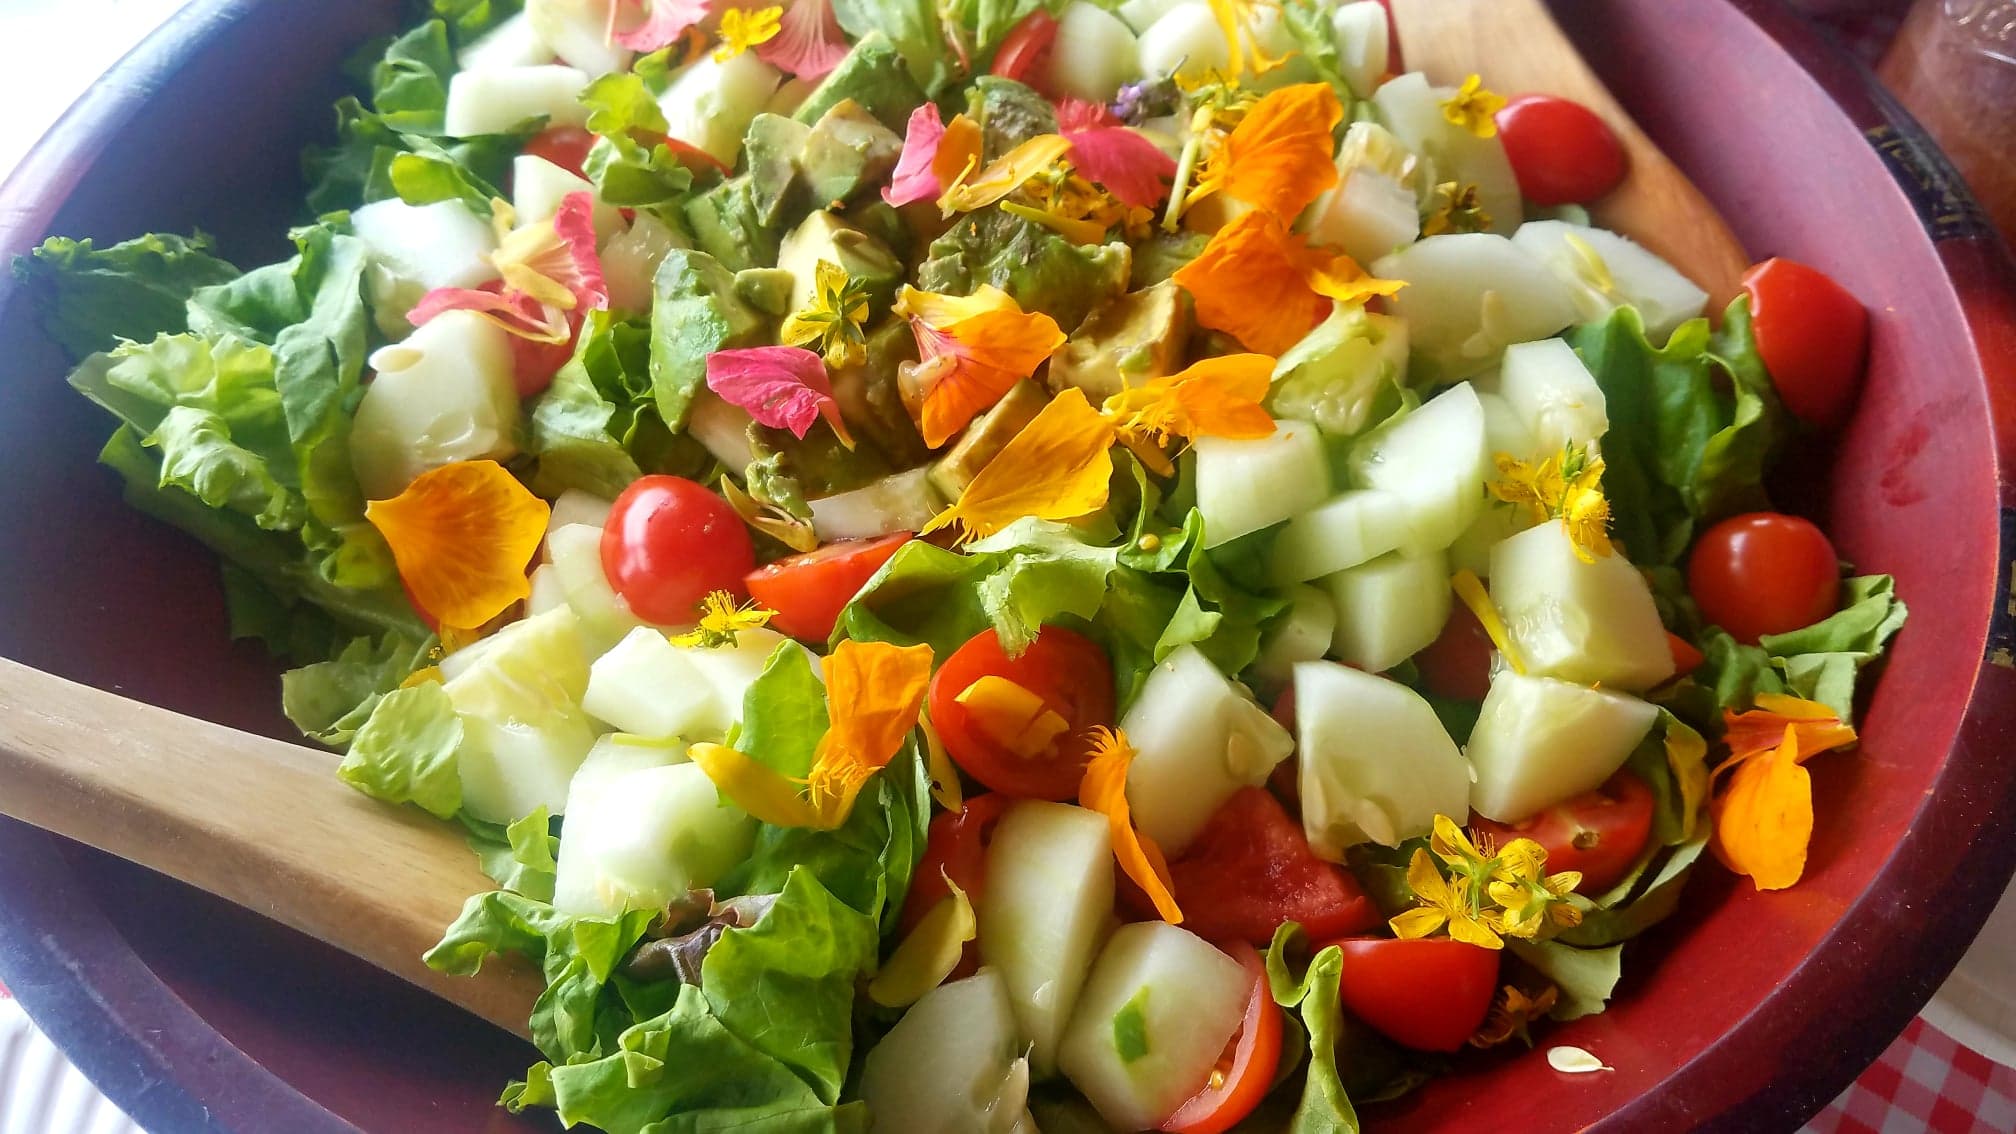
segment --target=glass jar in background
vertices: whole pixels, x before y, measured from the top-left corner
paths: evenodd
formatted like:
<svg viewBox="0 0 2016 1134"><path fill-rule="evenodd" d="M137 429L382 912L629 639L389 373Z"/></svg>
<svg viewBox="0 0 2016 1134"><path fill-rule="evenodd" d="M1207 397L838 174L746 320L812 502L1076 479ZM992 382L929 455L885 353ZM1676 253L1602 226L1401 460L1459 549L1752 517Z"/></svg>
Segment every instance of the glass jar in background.
<svg viewBox="0 0 2016 1134"><path fill-rule="evenodd" d="M1916 0L1877 70L1882 80L1942 146L2005 239L2016 245L2016 0Z"/></svg>

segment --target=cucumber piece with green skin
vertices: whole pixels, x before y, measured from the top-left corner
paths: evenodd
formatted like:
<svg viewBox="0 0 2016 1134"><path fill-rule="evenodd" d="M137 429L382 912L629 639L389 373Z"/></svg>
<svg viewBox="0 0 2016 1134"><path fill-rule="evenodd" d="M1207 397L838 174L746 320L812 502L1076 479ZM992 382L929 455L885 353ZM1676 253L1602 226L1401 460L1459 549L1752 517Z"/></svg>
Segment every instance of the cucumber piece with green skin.
<svg viewBox="0 0 2016 1134"><path fill-rule="evenodd" d="M693 666L687 652L673 645L661 631L639 626L592 663L583 707L591 716L620 731L651 739L724 732L731 718L718 699L713 682Z"/></svg>
<svg viewBox="0 0 2016 1134"><path fill-rule="evenodd" d="M1288 521L1276 539L1272 562L1273 579L1280 584L1298 583L1351 568L1392 551L1410 538L1409 502L1395 493L1372 489L1349 491Z"/></svg>
<svg viewBox="0 0 2016 1134"><path fill-rule="evenodd" d="M1115 10L1121 18L1137 35L1143 33L1175 8L1193 2L1193 0L1125 0Z"/></svg>
<svg viewBox="0 0 2016 1134"><path fill-rule="evenodd" d="M1049 93L1076 98L1102 105L1111 101L1122 85L1142 76L1135 34L1126 22L1101 6L1082 0L1072 0L1057 16L1057 34L1047 59L1045 75L1036 85Z"/></svg>
<svg viewBox="0 0 2016 1134"><path fill-rule="evenodd" d="M1291 683L1294 664L1321 659L1329 652L1334 635L1337 615L1334 601L1327 592L1315 586L1297 584L1284 588L1281 595L1291 603L1284 617L1266 632L1258 657L1248 672L1261 693L1272 696Z"/></svg>
<svg viewBox="0 0 2016 1134"><path fill-rule="evenodd" d="M508 333L469 311L446 311L416 329L404 341L375 351L369 360L376 377L365 388L353 420L349 451L359 487L370 501L394 498L422 473L455 462L485 459L505 460L515 455L519 405L513 376L514 366Z"/></svg>
<svg viewBox="0 0 2016 1134"><path fill-rule="evenodd" d="M1387 72L1389 47L1389 19L1385 5L1377 0L1356 0L1338 5L1330 17L1338 48L1338 69L1356 97L1362 99L1371 98Z"/></svg>
<svg viewBox="0 0 2016 1134"><path fill-rule="evenodd" d="M1112 918L1115 868L1108 820L1096 812L1064 804L1025 800L1005 812L986 851L986 884L976 905L981 961L1001 970L1021 1038L1027 1043L1033 1079L1044 1079L1055 1073L1058 1042Z"/></svg>
<svg viewBox="0 0 2016 1134"><path fill-rule="evenodd" d="M1428 237L1377 260L1370 269L1377 277L1406 281L1407 285L1388 300L1390 311L1408 323L1412 349L1413 377L1416 381L1449 382L1479 374L1494 365L1508 344L1552 337L1577 319L1577 308L1566 286L1535 257L1508 239L1489 233L1454 233Z"/></svg>
<svg viewBox="0 0 2016 1134"><path fill-rule="evenodd" d="M443 686L465 729L458 755L464 810L477 820L507 824L541 806L558 815L566 810L568 785L596 738L579 704L588 680L588 660L581 644L579 620L565 607L506 626L489 640L478 657Z"/></svg>
<svg viewBox="0 0 2016 1134"><path fill-rule="evenodd" d="M1501 453L1523 461L1542 460L1542 454L1526 421L1512 407L1505 397L1498 393L1480 391L1477 396L1484 413L1486 448L1494 463Z"/></svg>
<svg viewBox="0 0 2016 1134"><path fill-rule="evenodd" d="M1196 456L1197 506L1204 520L1206 547L1215 547L1308 510L1329 496L1329 465L1318 430L1306 421L1279 419L1269 437L1253 439L1197 437L1192 448Z"/></svg>
<svg viewBox="0 0 2016 1134"><path fill-rule="evenodd" d="M1063 1037L1058 1061L1062 1070L1107 1121L1125 1130L1153 1129L1167 1120L1182 1104L1205 1087L1220 1056L1240 1028L1253 986L1253 976L1237 961L1193 933L1157 920L1121 926L1100 953Z"/></svg>
<svg viewBox="0 0 2016 1134"><path fill-rule="evenodd" d="M723 61L708 53L682 71L657 101L667 121L666 135L703 150L729 170L735 167L748 126L782 82L782 75L751 52L743 52Z"/></svg>
<svg viewBox="0 0 2016 1134"><path fill-rule="evenodd" d="M1178 648L1151 670L1120 725L1137 753L1128 773L1126 793L1135 825L1170 856L1180 855L1225 801L1243 787L1259 785L1294 748L1293 738L1194 646Z"/></svg>
<svg viewBox="0 0 2016 1134"><path fill-rule="evenodd" d="M1409 338L1406 325L1396 318L1366 311L1359 305L1336 304L1328 317L1276 360L1266 405L1276 416L1311 421L1329 438L1350 437L1363 430L1392 387L1405 384L1408 370Z"/></svg>
<svg viewBox="0 0 2016 1134"><path fill-rule="evenodd" d="M1448 549L1450 571L1468 570L1483 579L1488 579L1491 571L1491 555L1500 542L1536 525L1526 508L1493 501L1487 505L1472 524Z"/></svg>
<svg viewBox="0 0 2016 1134"><path fill-rule="evenodd" d="M1323 578L1319 583L1336 603L1337 623L1331 654L1350 665L1375 673L1391 669L1434 641L1447 621L1452 602L1447 554L1439 550L1414 557L1396 551Z"/></svg>
<svg viewBox="0 0 2016 1134"><path fill-rule="evenodd" d="M1374 430L1353 447L1350 463L1352 477L1359 486L1391 493L1404 503L1408 530L1398 549L1416 556L1446 548L1472 523L1482 508L1491 467L1486 441L1484 409L1476 393L1466 384L1449 388L1411 412Z"/></svg>
<svg viewBox="0 0 2016 1134"><path fill-rule="evenodd" d="M808 501L815 533L822 542L875 537L903 531L917 531L926 525L945 507L945 502L932 482L928 466L889 475L861 488Z"/></svg>
<svg viewBox="0 0 2016 1134"><path fill-rule="evenodd" d="M984 967L971 977L936 987L919 999L865 1057L859 1089L875 1134L1009 1134L1027 1120L1028 1067L1022 1052L1007 986L998 968Z"/></svg>
<svg viewBox="0 0 2016 1134"><path fill-rule="evenodd" d="M579 100L590 76L577 68L553 64L459 72L450 79L443 115L443 131L453 138L509 133L536 119L543 119L547 126L584 126L589 111Z"/></svg>
<svg viewBox="0 0 2016 1134"><path fill-rule="evenodd" d="M659 908L692 890L709 887L750 853L756 824L738 808L724 802L705 772L692 763L673 762L621 772L569 804L568 828L559 848L553 905L561 913L608 918L628 910Z"/></svg>
<svg viewBox="0 0 2016 1134"><path fill-rule="evenodd" d="M1471 767L1427 702L1414 690L1391 680L1325 660L1297 664L1294 681L1300 765L1298 782L1305 833L1317 855L1340 862L1347 847L1368 841L1396 847L1404 839L1429 833L1437 814L1463 818L1471 798Z"/></svg>
<svg viewBox="0 0 2016 1134"><path fill-rule="evenodd" d="M1655 342L1663 342L1681 323L1704 314L1709 298L1706 292L1658 256L1620 234L1585 225L1551 220L1526 223L1513 236L1514 243L1537 258L1570 290L1581 316L1577 322L1597 322L1619 306L1634 306L1642 316L1648 336Z"/></svg>
<svg viewBox="0 0 2016 1134"><path fill-rule="evenodd" d="M1518 417L1532 438L1532 452L1543 458L1559 452L1569 444L1588 445L1600 441L1609 426L1605 396L1588 369L1565 341L1556 338L1507 346L1500 372L1499 389L1508 408Z"/></svg>
<svg viewBox="0 0 2016 1134"><path fill-rule="evenodd" d="M1379 85L1370 97L1382 121L1409 150L1428 159L1433 165L1435 181L1477 186L1478 203L1489 219L1488 231L1509 238L1523 219L1524 205L1511 164L1499 137L1481 138L1444 117L1443 103L1454 94L1454 88L1432 86L1422 72L1409 72Z"/></svg>
<svg viewBox="0 0 2016 1134"><path fill-rule="evenodd" d="M1672 677L1675 667L1665 630L1644 575L1619 552L1583 561L1561 522L1546 522L1498 543L1491 554L1490 593L1527 673L1638 693Z"/></svg>
<svg viewBox="0 0 2016 1134"><path fill-rule="evenodd" d="M539 36L528 14L522 11L503 21L457 51L457 66L464 71L477 71L543 64L551 61L556 54Z"/></svg>
<svg viewBox="0 0 2016 1134"><path fill-rule="evenodd" d="M550 532L546 539L552 566L567 603L580 620L582 636L591 652L598 656L642 624L608 581L601 559L602 524L569 524Z"/></svg>
<svg viewBox="0 0 2016 1134"><path fill-rule="evenodd" d="M1518 823L1558 803L1600 786L1623 765L1657 720L1657 708L1635 697L1548 677L1522 675L1505 668L1494 676L1466 750L1477 777L1468 804L1481 816L1504 823Z"/></svg>
<svg viewBox="0 0 2016 1134"><path fill-rule="evenodd" d="M525 0L524 15L540 39L554 55L594 76L628 69L633 56L631 51L613 43L609 35L613 8L620 0Z"/></svg>
<svg viewBox="0 0 2016 1134"><path fill-rule="evenodd" d="M797 650L806 653L815 676L821 673L819 658L783 634L765 628L737 630L734 643L719 646L682 648L683 657L712 687L721 714L715 721L721 734L741 719L745 695L779 649ZM696 722L694 739L715 740L716 731L702 729L703 722Z"/></svg>

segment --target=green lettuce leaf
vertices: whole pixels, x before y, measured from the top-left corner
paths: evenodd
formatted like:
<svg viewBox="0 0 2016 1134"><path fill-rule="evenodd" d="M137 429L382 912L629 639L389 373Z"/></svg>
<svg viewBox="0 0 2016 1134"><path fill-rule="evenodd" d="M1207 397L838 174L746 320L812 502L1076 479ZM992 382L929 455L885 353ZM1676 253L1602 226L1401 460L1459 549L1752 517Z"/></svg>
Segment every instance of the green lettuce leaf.
<svg viewBox="0 0 2016 1134"><path fill-rule="evenodd" d="M1558 940L1536 941L1511 938L1506 941L1506 948L1553 983L1559 989L1559 999L1549 1014L1553 1020L1567 1021L1602 1012L1621 976L1621 943L1599 948L1577 948Z"/></svg>
<svg viewBox="0 0 2016 1134"><path fill-rule="evenodd" d="M457 756L463 737L463 725L442 685L429 681L384 693L351 740L350 747L336 772L339 779L365 794L388 803L412 803L440 818L451 818L460 810L462 798Z"/></svg>
<svg viewBox="0 0 2016 1134"><path fill-rule="evenodd" d="M507 826L475 820L465 813L458 816L466 831L466 840L478 856L481 869L504 890L541 901L551 902L554 893L559 839L551 833L551 819L543 805Z"/></svg>
<svg viewBox="0 0 2016 1134"><path fill-rule="evenodd" d="M825 687L813 670L808 652L789 643L780 645L768 659L762 672L744 694L741 723L732 745L784 776L796 778L807 777L812 767L818 742L828 729L830 720Z"/></svg>
<svg viewBox="0 0 2016 1134"><path fill-rule="evenodd" d="M632 72L607 74L593 81L580 98L589 111L587 128L599 137L584 163L584 174L594 183L602 200L613 206L650 209L679 227L681 212L669 207L683 201L692 184L692 175L665 144L646 145L636 140L639 135L664 135L668 125L652 91L640 75Z"/></svg>
<svg viewBox="0 0 2016 1134"><path fill-rule="evenodd" d="M1271 994L1282 1009L1298 1010L1310 1045L1303 1095L1288 1129L1294 1134L1357 1134L1361 1127L1338 1067L1338 1034L1349 1026L1340 1007L1339 988L1343 951L1332 945L1319 951L1298 979L1289 968L1288 953L1303 938L1299 924L1285 922L1277 931L1267 953L1266 965Z"/></svg>
<svg viewBox="0 0 2016 1134"><path fill-rule="evenodd" d="M381 698L395 690L414 672L425 665L435 643L432 638L391 631L377 638L359 637L350 640L330 659L290 670L282 675L282 707L291 721L308 737L332 746L345 745L370 716Z"/></svg>
<svg viewBox="0 0 2016 1134"><path fill-rule="evenodd" d="M199 231L189 237L150 233L100 250L91 241L49 237L28 256L16 257L12 270L38 294L45 331L75 359L109 347L116 339L147 341L163 334L179 334L187 329L186 301L196 289L226 282L238 276L238 269L213 255L211 238Z"/></svg>
<svg viewBox="0 0 2016 1134"><path fill-rule="evenodd" d="M917 85L928 95L936 95L956 77L957 71L943 32L937 7L931 0L834 0L833 11L849 39L858 41L878 32L892 43Z"/></svg>
<svg viewBox="0 0 2016 1134"><path fill-rule="evenodd" d="M1039 311L1051 316L1067 334L1079 326L1093 308L1127 289L1132 255L1125 244L1078 245L1039 225L1005 212L992 209L969 214L929 245L928 258L918 267L918 288L960 296L969 294L985 283L1009 293L1025 311Z"/></svg>
<svg viewBox="0 0 2016 1134"><path fill-rule="evenodd" d="M1894 579L1887 574L1850 578L1843 583L1841 609L1821 622L1784 634L1762 636L1759 643L1793 695L1828 705L1844 721L1852 720L1856 682L1861 668L1880 657L1889 638L1900 629L1909 612L1895 593Z"/></svg>

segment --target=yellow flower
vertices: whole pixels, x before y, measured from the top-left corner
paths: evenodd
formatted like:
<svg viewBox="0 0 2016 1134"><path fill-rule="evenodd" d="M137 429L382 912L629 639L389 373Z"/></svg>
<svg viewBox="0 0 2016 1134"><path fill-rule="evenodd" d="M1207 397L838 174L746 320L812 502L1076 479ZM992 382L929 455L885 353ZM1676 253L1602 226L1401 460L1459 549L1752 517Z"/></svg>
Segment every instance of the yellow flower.
<svg viewBox="0 0 2016 1134"><path fill-rule="evenodd" d="M716 590L705 595L700 605L700 616L694 630L670 638L673 645L684 647L713 648L734 645L740 631L765 627L776 612L756 606L753 602L738 606L733 596L726 591Z"/></svg>
<svg viewBox="0 0 2016 1134"><path fill-rule="evenodd" d="M1079 805L1108 817L1114 852L1123 871L1147 894L1163 921L1180 925L1184 918L1175 898L1166 861L1154 841L1134 828L1125 791L1128 772L1135 754L1123 731L1098 727L1092 731L1092 754L1085 771L1079 793Z"/></svg>
<svg viewBox="0 0 2016 1134"><path fill-rule="evenodd" d="M1492 218L1481 206L1477 183L1440 182L1435 186L1432 209L1422 223L1421 232L1422 237L1453 233L1485 232L1492 225Z"/></svg>
<svg viewBox="0 0 2016 1134"><path fill-rule="evenodd" d="M530 593L525 571L544 534L551 509L494 460L456 462L423 473L394 498L367 503L366 517L386 539L401 577L416 605L446 628L470 629L484 625Z"/></svg>
<svg viewBox="0 0 2016 1134"><path fill-rule="evenodd" d="M1494 857L1486 893L1503 911L1499 921L1506 935L1532 939L1548 926L1572 927L1581 921L1581 910L1569 901L1569 896L1581 882L1581 873L1573 871L1547 874L1545 849L1531 839L1514 839Z"/></svg>
<svg viewBox="0 0 2016 1134"><path fill-rule="evenodd" d="M1072 142L1058 134L1046 134L1031 138L974 173L971 162L948 186L937 202L947 218L955 213L972 211L1000 201L1033 177L1063 158L1071 150Z"/></svg>
<svg viewBox="0 0 2016 1134"><path fill-rule="evenodd" d="M1466 568L1458 571L1450 581L1458 597L1474 614L1497 650L1515 673L1525 674L1526 670L1521 656L1510 639L1508 628L1483 584L1475 573Z"/></svg>
<svg viewBox="0 0 2016 1134"><path fill-rule="evenodd" d="M1444 118L1450 123L1466 130L1479 139L1489 139L1497 135L1496 113L1505 106L1507 100L1482 86L1480 76L1472 72L1452 95L1440 103Z"/></svg>
<svg viewBox="0 0 2016 1134"><path fill-rule="evenodd" d="M730 8L722 13L720 24L721 44L714 53L715 61L724 62L776 37L781 30L782 6L771 6L749 10Z"/></svg>
<svg viewBox="0 0 2016 1134"><path fill-rule="evenodd" d="M1550 925L1567 927L1579 923L1581 913L1567 898L1581 880L1579 872L1545 873L1546 851L1531 839L1517 838L1501 849L1475 843L1448 815L1436 815L1430 840L1433 857L1419 850L1408 871L1408 882L1422 906L1393 918L1390 925L1402 937L1426 937L1447 923L1451 937L1494 948L1502 946L1499 935L1533 938ZM1447 879L1434 863L1437 857L1450 867Z"/></svg>
<svg viewBox="0 0 2016 1134"><path fill-rule="evenodd" d="M1306 83L1282 87L1260 98L1208 154L1199 178L1187 195L1186 207L1220 191L1290 224L1310 202L1337 183L1332 131L1343 116L1343 106L1328 83Z"/></svg>
<svg viewBox="0 0 2016 1134"><path fill-rule="evenodd" d="M1130 238L1144 236L1153 213L1129 206L1075 172L1068 163L1059 163L1023 184L1012 199L1001 201L1002 210L1056 231L1074 243L1085 245L1102 243L1111 229L1119 226Z"/></svg>
<svg viewBox="0 0 2016 1134"><path fill-rule="evenodd" d="M925 533L958 522L964 539L983 538L1026 516L1052 520L1073 520L1105 505L1112 473L1110 448L1115 439L1113 428L1089 403L1081 390L1073 387L1054 397L1021 432L1014 436L968 485L956 503L931 521Z"/></svg>
<svg viewBox="0 0 2016 1134"><path fill-rule="evenodd" d="M1280 12L1280 0L1209 0L1209 5L1227 44L1230 76L1237 79L1249 64L1255 75L1262 75L1283 65L1293 52L1277 57L1268 56L1261 47L1254 29L1262 13L1266 11Z"/></svg>
<svg viewBox="0 0 2016 1134"><path fill-rule="evenodd" d="M1615 553L1608 534L1609 506L1601 485L1605 464L1600 458L1591 458L1583 445L1571 443L1536 466L1501 452L1494 459L1501 479L1490 485L1490 492L1500 500L1526 507L1536 522L1558 517L1580 560L1587 562Z"/></svg>
<svg viewBox="0 0 2016 1134"><path fill-rule="evenodd" d="M1107 398L1102 411L1114 424L1117 436L1157 472L1167 476L1174 470L1161 447L1172 440L1212 436L1249 439L1270 436L1275 422L1261 404L1270 387L1275 358L1257 354L1237 354L1206 359L1174 375L1155 378Z"/></svg>
<svg viewBox="0 0 2016 1134"><path fill-rule="evenodd" d="M1742 714L1726 714L1731 756L1715 769L1715 779L1729 775L1710 810L1714 825L1712 845L1719 859L1732 870L1750 877L1759 890L1787 889L1802 876L1814 823L1810 775L1802 764L1817 753L1855 743L1856 732L1822 705L1789 696L1766 694L1757 697L1758 708Z"/></svg>
<svg viewBox="0 0 2016 1134"><path fill-rule="evenodd" d="M1341 303L1362 305L1372 297L1390 297L1406 286L1406 281L1384 279L1372 276L1347 255L1338 253L1309 274L1310 286L1319 294Z"/></svg>
<svg viewBox="0 0 2016 1134"><path fill-rule="evenodd" d="M1503 941L1496 929L1491 912L1479 908L1468 885L1456 885L1444 877L1427 850L1416 849L1406 875L1408 884L1420 905L1391 918L1388 925L1397 936L1404 939L1425 938L1446 927L1450 938L1489 949L1502 949Z"/></svg>
<svg viewBox="0 0 2016 1134"><path fill-rule="evenodd" d="M816 342L828 366L836 368L860 364L865 358L865 337L862 327L870 311L865 282L851 278L844 269L830 261L821 259L816 266L814 298L808 306L788 316L781 325L778 338L783 345L806 346Z"/></svg>
<svg viewBox="0 0 2016 1134"><path fill-rule="evenodd" d="M1066 339L1051 316L1038 312L1025 314L1011 297L991 285L983 285L970 296L961 297L922 291L906 285L899 293L894 312L910 320L921 360L912 373L923 392L920 427L927 446L939 448L978 414L995 404L1016 382L1031 375Z"/></svg>
<svg viewBox="0 0 2016 1134"><path fill-rule="evenodd" d="M1517 987L1507 984L1495 1000L1485 1023L1469 1041L1472 1046L1486 1048L1498 1045L1516 1037L1531 1046L1530 1025L1545 1016L1558 1001L1558 989L1550 984L1535 996L1529 996Z"/></svg>

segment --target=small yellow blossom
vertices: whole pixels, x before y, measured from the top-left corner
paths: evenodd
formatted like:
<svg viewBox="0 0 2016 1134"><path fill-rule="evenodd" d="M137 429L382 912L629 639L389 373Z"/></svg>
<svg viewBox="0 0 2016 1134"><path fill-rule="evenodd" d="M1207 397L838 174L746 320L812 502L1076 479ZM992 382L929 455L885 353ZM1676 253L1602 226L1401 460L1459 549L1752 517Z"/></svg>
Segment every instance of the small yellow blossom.
<svg viewBox="0 0 2016 1134"><path fill-rule="evenodd" d="M1397 936L1404 939L1425 938L1445 928L1452 939L1486 948L1501 949L1503 941L1496 928L1492 911L1482 909L1474 899L1471 886L1452 884L1436 866L1427 850L1416 849L1406 874L1408 884L1420 905L1391 918L1388 925Z"/></svg>
<svg viewBox="0 0 2016 1134"><path fill-rule="evenodd" d="M816 267L814 297L808 306L788 316L781 325L778 337L783 345L806 346L816 343L829 367L837 368L860 364L865 358L865 336L862 329L870 310L865 282L853 278L837 264L821 258Z"/></svg>
<svg viewBox="0 0 2016 1134"><path fill-rule="evenodd" d="M1417 850L1406 877L1421 906L1394 917L1389 924L1397 935L1407 938L1427 937L1447 925L1450 937L1488 948L1502 948L1502 935L1533 939L1549 927L1569 927L1580 922L1580 912L1567 898L1581 880L1579 872L1545 873L1546 851L1531 839L1515 839L1502 848L1476 844L1451 818L1439 814L1434 821L1429 852ZM1435 862L1438 858L1448 866L1447 878Z"/></svg>
<svg viewBox="0 0 2016 1134"><path fill-rule="evenodd" d="M1434 188L1431 210L1421 224L1422 237L1454 233L1468 233L1488 230L1493 219L1482 207L1477 183L1439 182Z"/></svg>
<svg viewBox="0 0 2016 1134"><path fill-rule="evenodd" d="M1526 507L1536 522L1559 518L1580 559L1586 563L1615 553L1608 534L1610 511L1601 483L1605 465L1600 457L1592 457L1584 445L1571 443L1536 466L1505 453L1497 454L1495 460L1500 479L1490 486L1491 493L1500 500Z"/></svg>
<svg viewBox="0 0 2016 1134"><path fill-rule="evenodd" d="M755 47L768 42L780 33L783 9L780 5L755 9L730 8L722 13L720 24L721 43L714 53L715 61L724 62Z"/></svg>
<svg viewBox="0 0 2016 1134"><path fill-rule="evenodd" d="M1451 582L1458 598L1471 610L1499 653L1515 673L1524 674L1526 670L1523 659L1510 639L1509 631L1483 583L1475 573L1466 568L1458 571L1452 578Z"/></svg>
<svg viewBox="0 0 2016 1134"><path fill-rule="evenodd" d="M740 632L765 627L776 612L756 606L753 602L738 606L733 596L725 591L717 590L707 593L700 605L700 616L694 630L671 637L672 644L683 647L713 648L734 645Z"/></svg>
<svg viewBox="0 0 2016 1134"><path fill-rule="evenodd" d="M1131 239L1145 236L1153 215L1149 210L1131 207L1077 173L1068 162L1060 162L1030 178L1010 198L1001 202L1002 210L1048 228L1083 246L1105 242L1108 232L1118 226Z"/></svg>
<svg viewBox="0 0 2016 1134"><path fill-rule="evenodd" d="M1466 130L1477 138L1488 139L1497 135L1496 113L1506 105L1506 99L1483 87L1479 75L1472 72L1452 95L1440 103L1444 118L1450 123Z"/></svg>

